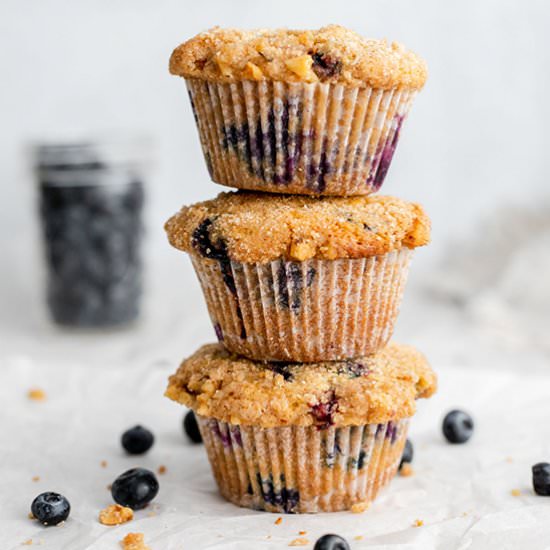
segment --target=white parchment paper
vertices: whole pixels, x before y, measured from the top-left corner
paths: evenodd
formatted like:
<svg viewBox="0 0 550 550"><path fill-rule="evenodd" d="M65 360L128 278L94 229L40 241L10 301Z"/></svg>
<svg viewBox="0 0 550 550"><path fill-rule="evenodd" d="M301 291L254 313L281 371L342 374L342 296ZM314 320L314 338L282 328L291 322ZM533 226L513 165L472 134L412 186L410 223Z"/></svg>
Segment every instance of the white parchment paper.
<svg viewBox="0 0 550 550"><path fill-rule="evenodd" d="M232 548L285 548L305 530L310 549L318 536L331 531L347 537L353 549L472 549L487 550L509 548L550 549L550 499L535 496L531 488L531 464L550 457L549 389L550 375L492 370L440 366L440 393L429 401L421 402L410 433L415 445L414 476L396 478L370 509L361 514L286 515L278 526L277 515L240 509L219 497L202 446L188 444L181 429L182 409L162 396L167 376L174 366L165 360L102 368L76 363L72 366L33 361L23 356L5 359L0 366L0 487L1 517L0 549L17 549L28 539L48 550L106 550L119 548L118 543L127 532L143 532L152 550ZM161 489L152 507L136 513L135 521L118 527L105 527L96 520L99 510L112 502L107 487L119 473L137 465L156 470L163 464L167 472L159 477ZM60 527L43 528L26 517L35 494L47 489L64 493L73 505L70 519ZM442 440L440 425L443 414L455 405L469 410L476 421L475 437L465 446L451 446ZM126 457L121 450L118 439L124 429L138 422L150 427L156 435L155 447L144 457ZM25 393L33 386L47 391L46 402L30 402ZM420 528L412 526L417 519L424 523ZM512 489L519 489L521 496L512 496Z"/></svg>

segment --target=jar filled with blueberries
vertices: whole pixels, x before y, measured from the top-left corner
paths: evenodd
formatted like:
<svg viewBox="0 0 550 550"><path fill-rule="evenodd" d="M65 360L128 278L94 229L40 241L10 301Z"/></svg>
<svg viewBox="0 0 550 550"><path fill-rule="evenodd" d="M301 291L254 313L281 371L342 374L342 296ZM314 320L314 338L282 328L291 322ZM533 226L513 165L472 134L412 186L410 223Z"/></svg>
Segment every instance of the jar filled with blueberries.
<svg viewBox="0 0 550 550"><path fill-rule="evenodd" d="M40 209L47 263L47 301L52 318L60 325L79 327L108 327L129 323L138 317L142 288L142 265L141 261L142 215L144 200L144 185L142 179L142 167L131 144L90 142L54 145L40 145L35 149L37 175L40 191Z"/></svg>

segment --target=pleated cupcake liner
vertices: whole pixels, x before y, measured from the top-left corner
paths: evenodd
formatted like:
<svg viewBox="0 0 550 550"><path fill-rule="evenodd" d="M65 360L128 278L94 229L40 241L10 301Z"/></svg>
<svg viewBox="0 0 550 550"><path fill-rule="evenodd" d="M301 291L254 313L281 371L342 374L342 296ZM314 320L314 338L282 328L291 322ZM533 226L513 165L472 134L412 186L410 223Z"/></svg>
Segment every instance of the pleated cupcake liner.
<svg viewBox="0 0 550 550"><path fill-rule="evenodd" d="M212 260L193 254L192 261L198 276L218 339L232 352L257 360L307 362L342 360L371 354L384 347L392 335L407 278L412 249L404 248L384 255L359 259L311 260L300 262L278 260L264 264L255 264Z"/></svg>
<svg viewBox="0 0 550 550"><path fill-rule="evenodd" d="M196 416L214 476L223 497L238 506L278 513L307 513L341 511L357 506L362 509L370 504L379 492L396 474L405 444L408 428L408 419L379 424L340 427L290 426L271 428L234 425L208 418Z"/></svg>
<svg viewBox="0 0 550 550"><path fill-rule="evenodd" d="M404 89L385 90L323 83L288 83L268 81L244 81L233 83L219 83L190 78L186 81L205 158L212 180L223 185L244 189L281 193L320 195L366 195L378 190L382 185L398 142L401 126L411 106L417 91Z"/></svg>

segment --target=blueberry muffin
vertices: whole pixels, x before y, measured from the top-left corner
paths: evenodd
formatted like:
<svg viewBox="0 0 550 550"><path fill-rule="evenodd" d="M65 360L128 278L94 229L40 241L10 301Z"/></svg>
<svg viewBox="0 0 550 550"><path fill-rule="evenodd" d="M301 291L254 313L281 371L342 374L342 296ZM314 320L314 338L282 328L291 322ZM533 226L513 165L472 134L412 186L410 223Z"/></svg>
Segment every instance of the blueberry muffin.
<svg viewBox="0 0 550 550"><path fill-rule="evenodd" d="M171 245L189 253L201 284L218 339L230 350L253 359L304 362L345 359L373 353L384 346L391 337L407 276L409 262L414 248L429 243L429 218L419 205L388 196L370 196L319 198L294 195L271 195L249 192L221 193L217 198L183 208L167 222L166 228Z"/></svg>
<svg viewBox="0 0 550 550"><path fill-rule="evenodd" d="M189 407L195 411L211 465L221 493L228 500L240 506L280 513L296 513L343 510L368 505L396 473L405 445L409 419L415 412L415 399L430 397L436 390L436 377L424 357L412 347L393 344L373 355L354 360L306 364L256 362L232 354L219 344L205 345L182 364L169 381L166 396Z"/></svg>
<svg viewBox="0 0 550 550"><path fill-rule="evenodd" d="M317 30L242 30L214 28L192 38L175 49L170 60L170 72L185 78L197 124L205 159L212 179L220 184L243 189L311 195L364 195L379 189L384 180L399 138L401 127L416 94L423 86L427 77L426 65L422 59L399 44L364 38L341 26L331 25Z"/></svg>

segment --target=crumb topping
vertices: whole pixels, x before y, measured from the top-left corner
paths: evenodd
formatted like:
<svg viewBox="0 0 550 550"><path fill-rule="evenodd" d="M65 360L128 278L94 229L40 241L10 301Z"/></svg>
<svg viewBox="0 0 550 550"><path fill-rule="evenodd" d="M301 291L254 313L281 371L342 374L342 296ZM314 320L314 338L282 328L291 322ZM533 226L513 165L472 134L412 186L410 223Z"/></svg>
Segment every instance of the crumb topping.
<svg viewBox="0 0 550 550"><path fill-rule="evenodd" d="M366 502L359 502L352 505L350 509L352 513L362 513L366 511L369 507L370 506L370 502L368 501L364 501Z"/></svg>
<svg viewBox="0 0 550 550"><path fill-rule="evenodd" d="M229 259L246 263L266 263L280 258L301 261L312 259L362 258L382 254L405 247L413 248L427 244L430 238L430 220L420 205L389 196L368 196L320 198L294 195L271 195L247 192L220 193L215 199L184 207L166 222L165 228L170 242L177 249L215 259Z"/></svg>
<svg viewBox="0 0 550 550"><path fill-rule="evenodd" d="M309 544L309 540L306 538L300 537L293 540L289 543L289 546L294 547L302 546L306 546Z"/></svg>
<svg viewBox="0 0 550 550"><path fill-rule="evenodd" d="M144 535L141 533L128 533L121 542L121 546L123 550L151 550L150 547L145 544L144 539Z"/></svg>
<svg viewBox="0 0 550 550"><path fill-rule="evenodd" d="M413 475L414 475L414 471L410 464L404 463L399 472L400 476L405 477L409 477Z"/></svg>
<svg viewBox="0 0 550 550"><path fill-rule="evenodd" d="M199 34L177 47L171 55L169 67L172 74L181 76L228 82L243 80L267 80L310 83L319 82L339 83L355 86L369 86L382 89L404 88L421 89L427 78L427 68L424 60L398 43L384 40L366 39L355 32L338 25L330 25L316 30L263 29L249 30L214 28Z"/></svg>
<svg viewBox="0 0 550 550"><path fill-rule="evenodd" d="M122 506L117 504L113 504L100 511L99 516L99 521L101 524L110 526L123 524L133 519L133 511L131 508Z"/></svg>
<svg viewBox="0 0 550 550"><path fill-rule="evenodd" d="M170 377L166 396L191 408L199 415L235 424L275 427L288 425L317 426L321 429L328 426L362 425L372 423L383 423L412 416L415 411L415 399L432 396L436 389L436 376L421 353L409 346L391 344L372 356L337 362L286 364L284 377L278 363L253 361L230 353L219 343L204 346L183 362L176 373Z"/></svg>
<svg viewBox="0 0 550 550"><path fill-rule="evenodd" d="M46 398L46 393L41 389L37 388L33 388L29 390L27 395L30 400L39 401L44 401Z"/></svg>

